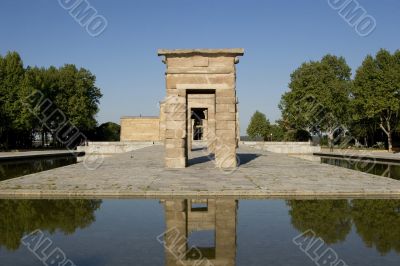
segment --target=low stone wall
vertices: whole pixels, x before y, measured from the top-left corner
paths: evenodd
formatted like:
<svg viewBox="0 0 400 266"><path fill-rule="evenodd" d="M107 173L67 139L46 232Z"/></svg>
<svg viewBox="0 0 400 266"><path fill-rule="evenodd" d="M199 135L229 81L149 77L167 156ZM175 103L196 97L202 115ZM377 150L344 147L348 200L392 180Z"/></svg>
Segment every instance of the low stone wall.
<svg viewBox="0 0 400 266"><path fill-rule="evenodd" d="M248 146L259 150L263 150L276 153L289 154L310 154L321 151L321 146L315 146L310 142L259 142L243 141L239 143L241 144L240 145Z"/></svg>
<svg viewBox="0 0 400 266"><path fill-rule="evenodd" d="M87 146L78 146L77 149L78 152L84 152L87 154L101 154L105 155L112 154L124 153L132 151L151 146L156 145L161 145L161 142L151 142L153 141L145 142L136 142L126 141L124 142L89 142Z"/></svg>

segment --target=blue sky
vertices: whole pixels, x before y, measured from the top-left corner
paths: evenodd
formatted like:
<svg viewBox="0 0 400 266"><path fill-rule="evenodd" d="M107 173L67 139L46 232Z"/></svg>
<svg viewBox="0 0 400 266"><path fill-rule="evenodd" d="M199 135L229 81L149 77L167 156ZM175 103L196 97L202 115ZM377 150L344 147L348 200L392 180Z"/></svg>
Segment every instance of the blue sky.
<svg viewBox="0 0 400 266"><path fill-rule="evenodd" d="M0 55L12 50L20 53L26 65L51 66L60 66L67 62L90 69L97 77L97 84L103 92L98 118L99 122L111 121L118 122L120 117L126 115L158 115L158 102L165 97L164 71L166 67L157 56L157 48L244 48L246 52L238 67L237 91L240 102L241 130L243 134L254 110L263 111L273 122L281 116L277 106L282 94L287 88L291 73L304 61L317 60L327 53L344 56L354 72L367 54L375 54L381 47L393 51L400 48L400 0L357 0L377 22L377 29L367 37L360 37L328 4L328 0L201 0L172 0L168 1L144 0L89 0L90 4L108 20L108 26L104 33L96 38L92 37L59 5L58 0L2 0L0 4Z"/></svg>

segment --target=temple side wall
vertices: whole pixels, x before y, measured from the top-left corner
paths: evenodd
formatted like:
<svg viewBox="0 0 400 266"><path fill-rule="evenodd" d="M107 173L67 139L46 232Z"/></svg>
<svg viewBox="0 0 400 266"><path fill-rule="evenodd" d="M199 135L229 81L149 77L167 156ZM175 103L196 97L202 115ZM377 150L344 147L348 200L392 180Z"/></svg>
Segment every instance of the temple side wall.
<svg viewBox="0 0 400 266"><path fill-rule="evenodd" d="M121 136L120 138L122 142L125 141L160 141L160 119L157 117L126 117L121 119Z"/></svg>

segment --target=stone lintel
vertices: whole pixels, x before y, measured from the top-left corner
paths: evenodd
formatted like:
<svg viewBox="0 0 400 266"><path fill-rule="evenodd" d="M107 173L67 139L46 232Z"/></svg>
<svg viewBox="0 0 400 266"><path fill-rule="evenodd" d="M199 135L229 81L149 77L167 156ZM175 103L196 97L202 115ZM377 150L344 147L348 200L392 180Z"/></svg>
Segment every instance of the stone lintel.
<svg viewBox="0 0 400 266"><path fill-rule="evenodd" d="M177 56L198 55L216 55L237 56L243 56L244 54L244 49L240 48L231 48L227 49L176 49L172 50L166 49L159 49L158 51L158 55L161 56Z"/></svg>
<svg viewBox="0 0 400 266"><path fill-rule="evenodd" d="M218 67L208 68L188 67L176 67L174 68L168 68L166 72L166 74L230 74L235 73L235 68L233 67Z"/></svg>

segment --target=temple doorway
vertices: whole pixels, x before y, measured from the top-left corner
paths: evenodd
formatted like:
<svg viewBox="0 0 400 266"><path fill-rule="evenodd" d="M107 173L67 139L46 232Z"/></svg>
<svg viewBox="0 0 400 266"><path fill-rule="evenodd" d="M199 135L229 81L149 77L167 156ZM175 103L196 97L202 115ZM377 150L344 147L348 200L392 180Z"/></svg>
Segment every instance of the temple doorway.
<svg viewBox="0 0 400 266"><path fill-rule="evenodd" d="M192 108L191 113L192 134L192 140L195 141L204 141L205 139L205 130L207 119L207 112L208 112L207 108Z"/></svg>

